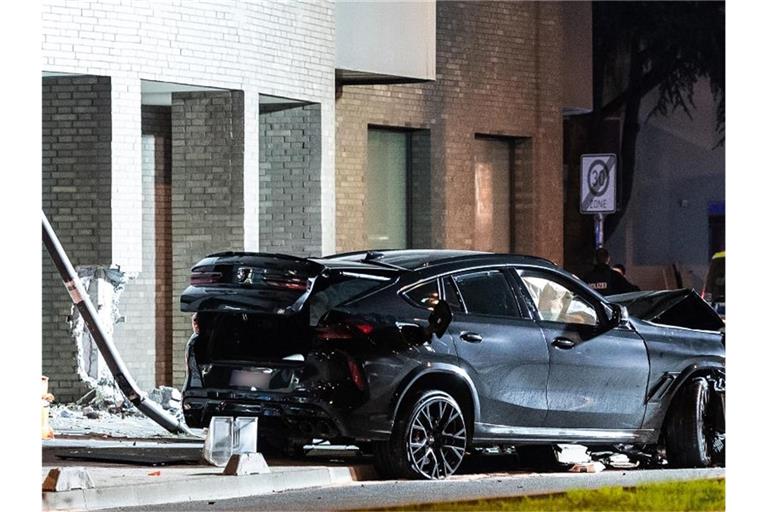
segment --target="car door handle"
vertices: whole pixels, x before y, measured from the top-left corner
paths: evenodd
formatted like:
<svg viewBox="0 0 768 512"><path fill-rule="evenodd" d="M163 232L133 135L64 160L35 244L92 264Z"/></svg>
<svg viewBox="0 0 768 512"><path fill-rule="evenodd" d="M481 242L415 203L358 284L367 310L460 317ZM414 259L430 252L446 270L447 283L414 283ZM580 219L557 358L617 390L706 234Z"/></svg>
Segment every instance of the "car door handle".
<svg viewBox="0 0 768 512"><path fill-rule="evenodd" d="M465 331L460 334L460 338L464 340L465 341L472 343L477 343L482 341L483 337L477 333Z"/></svg>
<svg viewBox="0 0 768 512"><path fill-rule="evenodd" d="M558 337L553 340L552 345L558 348L563 349L570 349L574 347L576 343L570 339L563 337Z"/></svg>

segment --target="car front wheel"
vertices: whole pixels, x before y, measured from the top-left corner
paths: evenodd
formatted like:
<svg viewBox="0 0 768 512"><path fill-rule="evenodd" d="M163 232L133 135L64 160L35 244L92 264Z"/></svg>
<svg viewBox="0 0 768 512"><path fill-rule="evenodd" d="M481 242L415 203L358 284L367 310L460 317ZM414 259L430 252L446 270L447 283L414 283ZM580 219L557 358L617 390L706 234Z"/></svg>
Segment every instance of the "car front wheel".
<svg viewBox="0 0 768 512"><path fill-rule="evenodd" d="M666 428L666 451L669 464L674 467L707 467L724 461L725 449L725 435L723 426L722 410L714 400L718 399L705 378L695 378L686 384L672 404Z"/></svg>
<svg viewBox="0 0 768 512"><path fill-rule="evenodd" d="M460 406L453 397L442 391L431 390L418 392L410 402L410 406L404 409L397 420L390 440L375 447L376 465L383 477L439 479L449 476L456 472L464 458L468 444L467 428Z"/></svg>

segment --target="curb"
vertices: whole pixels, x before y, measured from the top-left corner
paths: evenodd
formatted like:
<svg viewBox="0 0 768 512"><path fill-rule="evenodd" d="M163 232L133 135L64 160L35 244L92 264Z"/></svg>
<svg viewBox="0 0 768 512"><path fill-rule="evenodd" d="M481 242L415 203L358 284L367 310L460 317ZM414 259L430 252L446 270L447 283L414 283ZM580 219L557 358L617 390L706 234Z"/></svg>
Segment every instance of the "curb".
<svg viewBox="0 0 768 512"><path fill-rule="evenodd" d="M373 476L373 469L369 466L350 466L348 467L317 467L253 475L233 476L212 473L192 476L188 479L164 482L155 482L125 486L114 486L58 492L42 492L42 511L98 510L107 508L130 507L207 500L212 501L267 494L286 490L316 487L362 480Z"/></svg>

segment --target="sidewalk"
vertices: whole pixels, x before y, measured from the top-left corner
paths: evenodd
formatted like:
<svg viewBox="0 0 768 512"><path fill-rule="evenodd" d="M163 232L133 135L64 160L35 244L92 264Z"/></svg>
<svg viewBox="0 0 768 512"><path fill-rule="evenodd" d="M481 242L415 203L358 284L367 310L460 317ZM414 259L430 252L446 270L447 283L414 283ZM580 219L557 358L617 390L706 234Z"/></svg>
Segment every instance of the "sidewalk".
<svg viewBox="0 0 768 512"><path fill-rule="evenodd" d="M269 494L290 489L301 489L370 479L375 478L375 472L368 462L355 457L332 461L311 456L303 460L267 459L271 473L242 476L226 476L221 474L223 469L197 462L202 449L202 442L179 438L143 440L126 438L118 439L96 439L84 436L69 436L43 442L42 480L53 467L85 467L94 482L95 488L55 492L42 492L42 510L95 510L114 507L125 507L180 502L214 500Z"/></svg>

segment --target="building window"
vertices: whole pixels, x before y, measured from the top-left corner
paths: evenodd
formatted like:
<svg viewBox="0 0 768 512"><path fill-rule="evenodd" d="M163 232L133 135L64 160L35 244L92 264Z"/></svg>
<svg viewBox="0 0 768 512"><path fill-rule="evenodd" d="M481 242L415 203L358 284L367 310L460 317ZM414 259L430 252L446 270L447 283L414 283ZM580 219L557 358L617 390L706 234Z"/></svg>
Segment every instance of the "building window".
<svg viewBox="0 0 768 512"><path fill-rule="evenodd" d="M402 249L410 246L409 219L409 171L411 132L377 128L368 128L368 150L367 171L365 177L366 185L365 223L369 249Z"/></svg>

